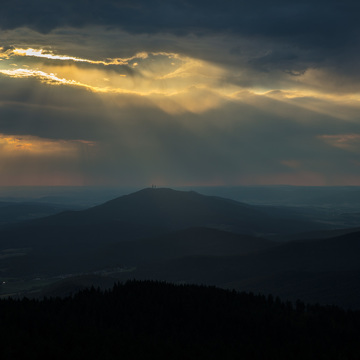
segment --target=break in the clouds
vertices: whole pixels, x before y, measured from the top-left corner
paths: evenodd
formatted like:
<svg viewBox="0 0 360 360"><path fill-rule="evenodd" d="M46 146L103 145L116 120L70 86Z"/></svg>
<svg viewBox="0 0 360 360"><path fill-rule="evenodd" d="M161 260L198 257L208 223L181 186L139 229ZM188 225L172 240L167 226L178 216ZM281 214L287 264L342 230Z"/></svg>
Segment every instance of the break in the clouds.
<svg viewBox="0 0 360 360"><path fill-rule="evenodd" d="M28 4L20 1L3 1L0 20L0 185L34 185L89 184L147 185L152 183L173 185L196 184L276 184L327 185L360 184L360 106L358 5L354 2L276 2L255 1L250 3L199 1L64 1L56 3L36 0Z"/></svg>

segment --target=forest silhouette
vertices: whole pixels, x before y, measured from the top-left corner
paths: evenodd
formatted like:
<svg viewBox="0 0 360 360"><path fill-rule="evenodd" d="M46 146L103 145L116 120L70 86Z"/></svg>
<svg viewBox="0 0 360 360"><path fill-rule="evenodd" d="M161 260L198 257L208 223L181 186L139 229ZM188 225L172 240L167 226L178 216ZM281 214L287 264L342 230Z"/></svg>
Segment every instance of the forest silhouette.
<svg viewBox="0 0 360 360"><path fill-rule="evenodd" d="M0 301L0 313L1 359L145 359L278 359L325 359L359 359L360 312L344 310L334 306L307 305L299 300L293 304L271 296L258 295L196 285L177 285L161 282L132 280L125 283L118 283L108 292L92 287L65 298L23 299L8 299Z"/></svg>

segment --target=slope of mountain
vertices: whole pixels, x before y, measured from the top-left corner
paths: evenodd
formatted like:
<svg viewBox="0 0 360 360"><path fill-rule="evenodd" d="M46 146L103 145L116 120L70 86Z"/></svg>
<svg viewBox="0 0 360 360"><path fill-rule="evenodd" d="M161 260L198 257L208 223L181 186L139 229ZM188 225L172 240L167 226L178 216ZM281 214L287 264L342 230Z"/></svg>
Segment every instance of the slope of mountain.
<svg viewBox="0 0 360 360"><path fill-rule="evenodd" d="M254 293L272 294L286 300L295 301L299 299L306 302L336 305L347 308L360 309L360 264L358 260L360 256L360 233L355 233L335 238L323 240L302 241L291 243L273 245L261 239L255 239L234 234L228 234L212 229L190 229L151 239L120 244L103 249L104 253L97 253L99 263L105 264L108 259L118 260L122 256L135 259L137 268L127 271L111 274L112 281L132 279L160 280L177 283L191 283L213 285L241 291L250 291ZM69 280L65 280L49 288L53 293L66 295L69 290ZM78 287L83 281L88 285L87 275L82 281L82 276L76 279ZM104 277L102 282L105 287L109 282L109 277ZM187 240L192 242L189 247L185 247ZM197 236L206 234L205 238ZM253 247L257 243L257 250ZM99 257L105 261L99 261ZM201 249L202 244L206 247Z"/></svg>
<svg viewBox="0 0 360 360"><path fill-rule="evenodd" d="M211 256L241 254L249 253L277 245L277 243L267 240L246 235L235 234L215 229L201 228L192 228L184 230L167 233L160 236L128 241L110 242L96 243L89 243L84 240L81 247L79 242L73 246L69 242L63 243L58 236L62 236L62 231L52 238L58 241L56 245L30 248L7 249L0 252L0 262L4 274L20 276L34 274L42 274L53 275L67 273L89 272L111 267L132 267L147 263L152 263L163 260L173 259L186 256L205 255ZM101 235L94 232L93 236ZM108 237L108 242L111 237L109 232Z"/></svg>
<svg viewBox="0 0 360 360"><path fill-rule="evenodd" d="M161 235L157 237L131 241L121 242L110 244L99 249L94 253L89 263L98 264L105 267L110 263L124 264L128 266L136 266L146 263L153 263L157 261L173 259L189 256L203 255L208 256L229 256L235 254L245 254L264 249L277 245L277 243L267 240L246 235L236 234L215 229L207 228L189 228L189 229L172 232Z"/></svg>
<svg viewBox="0 0 360 360"><path fill-rule="evenodd" d="M349 306L360 308L360 233L358 232L330 239L289 243L248 254L229 256L197 256L187 257L140 266L131 276L141 279L155 279L175 282L198 283L215 285L257 292L272 293L293 300L300 298L307 301L326 303L335 303L342 306Z"/></svg>
<svg viewBox="0 0 360 360"><path fill-rule="evenodd" d="M289 242L303 240L324 239L328 239L348 234L355 233L360 231L359 226L354 228L340 228L331 230L327 230L307 232L302 232L294 234L280 234L267 236L268 239L273 241L280 242Z"/></svg>

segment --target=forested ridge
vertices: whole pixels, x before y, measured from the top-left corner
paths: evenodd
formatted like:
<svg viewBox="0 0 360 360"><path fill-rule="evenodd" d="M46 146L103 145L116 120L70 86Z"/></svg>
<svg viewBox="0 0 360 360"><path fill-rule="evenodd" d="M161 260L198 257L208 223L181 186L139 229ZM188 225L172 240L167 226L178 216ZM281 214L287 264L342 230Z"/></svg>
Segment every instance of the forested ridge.
<svg viewBox="0 0 360 360"><path fill-rule="evenodd" d="M65 298L23 299L8 299L0 301L1 359L87 359L91 358L106 359L238 359L353 359L360 359L360 311L348 311L332 306L306 305L299 301L294 304L269 296L241 293L210 287L191 285L175 285L162 282L140 281L115 284L112 290L107 291L91 288Z"/></svg>

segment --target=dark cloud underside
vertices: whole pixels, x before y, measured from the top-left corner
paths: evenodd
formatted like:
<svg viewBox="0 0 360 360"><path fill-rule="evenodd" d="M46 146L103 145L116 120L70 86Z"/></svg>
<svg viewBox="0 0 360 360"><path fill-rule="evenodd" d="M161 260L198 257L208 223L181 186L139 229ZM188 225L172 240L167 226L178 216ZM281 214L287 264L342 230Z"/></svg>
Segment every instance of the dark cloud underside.
<svg viewBox="0 0 360 360"><path fill-rule="evenodd" d="M29 2L21 0L3 0L0 21L3 29L27 26L46 32L57 27L70 26L100 25L115 26L130 32L169 32L178 34L191 32L226 31L251 35L260 35L272 38L276 36L281 37L291 37L294 42L300 42L306 38L306 43L311 39L314 43L320 40L328 39L328 44L333 45L334 41L348 39L354 30L358 30L358 11L360 7L359 2L349 1L342 2L334 1L303 1L299 2L279 1L254 1L248 2L220 1L152 0L115 1L111 0L65 0L56 2L44 0L36 0Z"/></svg>
<svg viewBox="0 0 360 360"><path fill-rule="evenodd" d="M46 33L56 28L69 27L101 26L117 28L135 34L151 34L166 33L182 36L193 34L200 36L219 34L226 34L245 37L258 41L262 39L270 50L266 55L257 58L250 64L267 72L275 67L295 73L320 63L354 73L358 68L360 27L358 17L360 10L360 3L356 1L257 1L230 1L142 0L125 1L105 0L65 0L56 2L44 0L25 1L21 0L3 0L0 15L0 28L5 30L25 26ZM233 54L240 50L234 45Z"/></svg>

